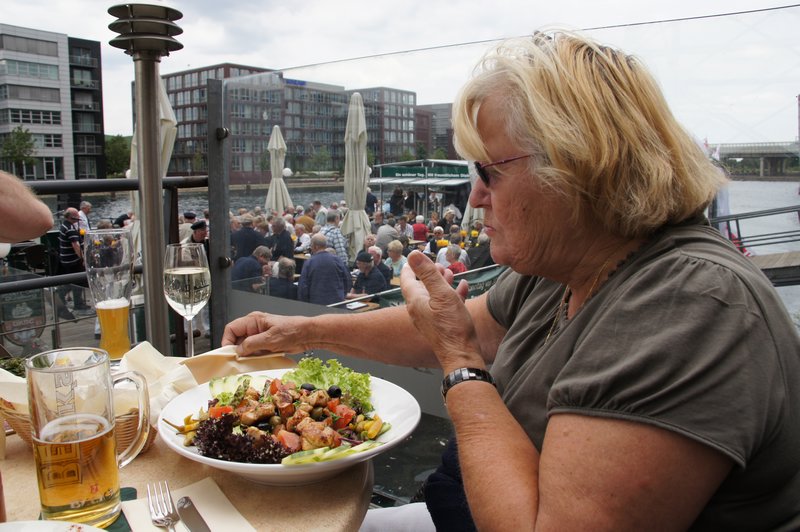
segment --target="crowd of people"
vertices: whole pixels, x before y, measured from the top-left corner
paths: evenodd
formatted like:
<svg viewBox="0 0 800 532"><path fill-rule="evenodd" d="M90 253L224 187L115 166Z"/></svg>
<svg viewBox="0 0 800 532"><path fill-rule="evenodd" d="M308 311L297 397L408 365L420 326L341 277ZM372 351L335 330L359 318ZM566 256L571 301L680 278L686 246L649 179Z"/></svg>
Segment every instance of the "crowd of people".
<svg viewBox="0 0 800 532"><path fill-rule="evenodd" d="M326 207L317 199L306 207L292 207L281 213L266 213L259 207L249 210L243 208L230 214L232 255L234 259L232 278L234 288L324 305L382 292L391 288L393 277L399 278L407 256L414 249L423 247L430 258L446 265L456 273L463 273L470 268L473 255L477 258L474 268L491 265L490 238L483 230L483 223L477 219L469 231L462 230L454 210L447 210L441 219L445 223L450 222L446 229L430 223L439 219L434 210L427 219L406 207L406 201L391 204L392 198L407 197L398 188L386 204L394 206L395 211L382 208L379 200L369 192L367 202L374 201L370 209L371 232L363 239L363 246L353 261L349 256L350 243L339 227L348 207L344 201ZM277 288L289 281L296 283L296 290ZM446 248L452 248L450 258L455 257L450 263L445 255Z"/></svg>

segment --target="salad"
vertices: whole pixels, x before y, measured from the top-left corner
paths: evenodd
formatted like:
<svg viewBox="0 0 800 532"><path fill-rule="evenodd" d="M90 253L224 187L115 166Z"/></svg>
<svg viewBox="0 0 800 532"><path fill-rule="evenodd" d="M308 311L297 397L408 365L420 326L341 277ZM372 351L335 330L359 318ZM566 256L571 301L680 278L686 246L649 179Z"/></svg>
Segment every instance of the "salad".
<svg viewBox="0 0 800 532"><path fill-rule="evenodd" d="M164 420L184 436L184 446L195 446L201 455L229 461L252 463L293 465L337 459L381 445L376 439L391 428L374 412L370 398L370 375L355 372L333 359L326 364L316 358L303 358L296 369L284 374L282 378L271 378L261 375L237 375L212 379L208 384L212 399L195 415L187 415L181 425Z"/></svg>

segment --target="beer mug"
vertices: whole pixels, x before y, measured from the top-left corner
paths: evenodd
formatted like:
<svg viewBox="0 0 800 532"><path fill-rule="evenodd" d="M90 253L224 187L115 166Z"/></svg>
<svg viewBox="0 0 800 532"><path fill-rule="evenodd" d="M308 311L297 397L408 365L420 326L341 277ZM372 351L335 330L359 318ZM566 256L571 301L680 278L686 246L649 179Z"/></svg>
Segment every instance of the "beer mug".
<svg viewBox="0 0 800 532"><path fill-rule="evenodd" d="M132 284L133 262L133 248L131 235L129 229L88 230L85 239L85 263L89 288L95 303L96 314L100 323L101 337L100 348L108 352L111 359L119 359L130 349L129 322L129 315Z"/></svg>
<svg viewBox="0 0 800 532"><path fill-rule="evenodd" d="M139 373L131 371L111 375L108 354L100 348L63 348L44 352L26 359L28 394L34 455L43 518L81 523L103 528L117 518L121 509L119 469L131 461L145 445L149 432L149 401L146 382ZM113 387L123 381L132 381L138 392L138 418L137 437L118 457L115 436L115 416L113 404Z"/></svg>

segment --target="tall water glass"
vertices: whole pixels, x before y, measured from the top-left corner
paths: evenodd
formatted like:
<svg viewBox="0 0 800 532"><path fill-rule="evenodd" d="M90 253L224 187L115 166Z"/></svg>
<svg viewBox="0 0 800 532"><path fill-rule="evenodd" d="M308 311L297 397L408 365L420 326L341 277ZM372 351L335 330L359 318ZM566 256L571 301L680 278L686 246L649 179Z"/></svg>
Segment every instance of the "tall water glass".
<svg viewBox="0 0 800 532"><path fill-rule="evenodd" d="M193 243L169 244L166 249L164 271L164 289L167 302L175 311L186 319L189 331L187 341L187 356L191 358L194 354L193 318L207 303L210 297L211 287L210 275L207 258L203 244Z"/></svg>
<svg viewBox="0 0 800 532"><path fill-rule="evenodd" d="M120 487L118 470L132 460L145 445L149 431L149 400L146 382L141 375L132 371L110 375L108 354L103 350L92 348L64 348L41 353L26 360L28 394L33 444L42 515L44 519L67 521L102 527L112 522L120 513ZM138 414L137 437L118 457L115 436L115 418L113 400L113 385L123 381L133 381L138 391Z"/></svg>
<svg viewBox="0 0 800 532"><path fill-rule="evenodd" d="M95 303L96 312L100 323L101 337L100 348L108 352L111 359L119 359L130 349L129 320L133 266L133 245L129 229L88 230L85 237L85 261L89 288Z"/></svg>

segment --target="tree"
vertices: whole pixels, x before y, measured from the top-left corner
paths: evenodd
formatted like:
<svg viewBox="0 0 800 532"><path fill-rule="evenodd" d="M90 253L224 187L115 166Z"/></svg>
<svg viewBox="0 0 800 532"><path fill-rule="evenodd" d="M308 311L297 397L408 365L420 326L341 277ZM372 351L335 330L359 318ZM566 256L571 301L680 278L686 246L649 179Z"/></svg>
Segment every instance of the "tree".
<svg viewBox="0 0 800 532"><path fill-rule="evenodd" d="M330 169L331 165L331 157L328 151L326 146L322 146L321 148L316 151L311 158L310 162L311 170L322 171Z"/></svg>
<svg viewBox="0 0 800 532"><path fill-rule="evenodd" d="M105 145L105 153L108 176L121 177L130 166L130 156L131 152L130 145L130 138L119 135L107 137Z"/></svg>
<svg viewBox="0 0 800 532"><path fill-rule="evenodd" d="M428 158L428 153L424 143L420 141L421 142L417 142L416 147L416 158L419 160L423 160Z"/></svg>
<svg viewBox="0 0 800 532"><path fill-rule="evenodd" d="M405 149L400 158L401 161L410 161L415 160L414 156L409 149Z"/></svg>
<svg viewBox="0 0 800 532"><path fill-rule="evenodd" d="M439 147L434 150L434 151L431 158L434 159L438 159L442 160L447 159L447 154L444 148L440 147Z"/></svg>
<svg viewBox="0 0 800 532"><path fill-rule="evenodd" d="M24 175L24 166L31 166L37 161L34 157L36 153L36 148L32 133L21 126L18 126L7 135L2 144L2 157L9 165L12 173L19 175Z"/></svg>

